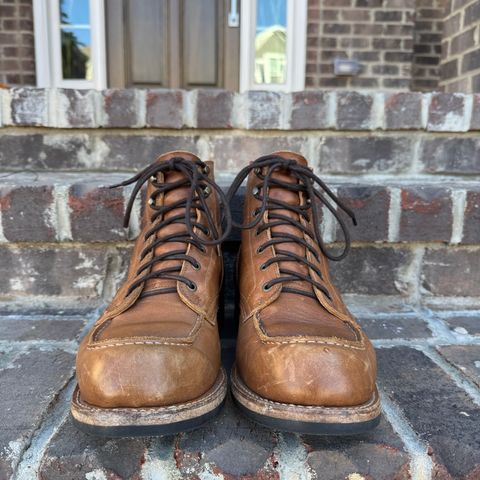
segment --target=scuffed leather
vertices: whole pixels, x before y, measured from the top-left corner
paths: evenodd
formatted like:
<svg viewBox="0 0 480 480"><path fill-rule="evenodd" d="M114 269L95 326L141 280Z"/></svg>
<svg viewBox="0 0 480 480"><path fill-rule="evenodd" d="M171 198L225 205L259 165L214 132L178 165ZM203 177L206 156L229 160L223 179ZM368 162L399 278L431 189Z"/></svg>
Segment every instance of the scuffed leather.
<svg viewBox="0 0 480 480"><path fill-rule="evenodd" d="M288 261L288 268L302 269L326 286L331 295L331 299L315 288L316 299L286 292L282 293L282 284L277 284L266 292L261 288L267 281L280 276L278 263L274 263L262 271L259 267L274 254L274 246L268 247L261 253L257 252L258 247L270 238L269 228L257 235L256 228L243 230L239 264L240 290L240 319L236 358L237 369L242 379L249 388L266 399L289 404L323 406L355 406L367 402L375 392L376 362L373 347L344 304L338 291L331 282L327 259L321 254L319 262L309 254L309 260L319 266L323 279L318 278L310 268ZM253 196L252 188L260 182L253 172L248 177L244 210L244 223L252 222L254 210L262 203ZM277 187L270 190L269 194L284 201L297 204L304 201L299 194ZM276 152L273 154L307 165L304 158L291 152ZM294 244L282 244L281 249L291 248L296 254L305 255L304 247ZM293 226L277 226L278 231L302 235L299 229ZM295 288L300 289L312 288L308 282L295 282ZM295 181L284 172L274 174L284 181ZM297 215L293 212L281 210L284 215ZM313 243L305 234L305 240Z"/></svg>
<svg viewBox="0 0 480 480"><path fill-rule="evenodd" d="M152 258L151 253L140 262L140 253L145 247L144 235L151 226L149 219L152 213L150 206L145 204L143 216L143 226L134 246L127 278L104 313L80 345L76 364L78 381L82 399L89 404L101 407L135 407L168 406L196 399L209 390L217 378L220 367L220 346L216 318L222 262L218 247L207 245L205 254L190 244L187 251L200 263L200 270L196 270L187 262L182 263L182 274L197 283L197 292L190 291L183 283L172 280L156 279L149 280L127 297L126 292L136 278L137 269ZM157 198L157 204L176 201L186 194L186 189L177 189ZM140 292L173 285L177 292L139 298ZM216 194L212 193L206 200L218 225L220 214ZM181 156L190 160L197 160L196 156L188 152L171 152L160 157L158 162L166 161L175 156ZM155 248L155 256L169 249L184 248L184 244L172 242ZM160 234L170 234L183 228L179 224L171 224L162 229ZM175 181L180 173L174 172L164 179L158 174L157 181ZM172 260L150 268L163 268L178 261ZM210 168L209 176L213 178L213 162L205 162ZM150 197L153 187L149 182L146 198ZM206 226L206 220L199 214L198 221ZM202 237L203 233L195 229L196 234ZM174 216L176 210L167 213Z"/></svg>

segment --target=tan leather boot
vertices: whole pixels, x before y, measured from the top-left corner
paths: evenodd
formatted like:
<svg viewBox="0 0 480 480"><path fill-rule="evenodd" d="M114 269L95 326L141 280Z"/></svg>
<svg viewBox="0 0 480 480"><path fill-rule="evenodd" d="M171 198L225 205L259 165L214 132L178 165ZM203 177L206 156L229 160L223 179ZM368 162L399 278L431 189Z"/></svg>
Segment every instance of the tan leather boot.
<svg viewBox="0 0 480 480"><path fill-rule="evenodd" d="M127 209L126 225L136 196L143 184L148 182L143 217L143 227L134 247L127 279L121 287L110 305L81 344L77 357L77 385L71 405L72 415L79 427L91 433L103 435L157 435L174 433L198 426L218 411L225 397L228 382L220 361L220 346L216 318L222 268L222 261L219 245L228 232L222 235L220 206L225 206L225 196L215 183L211 161L204 163L188 152L172 152L162 156L154 163L121 185L136 183ZM227 226L231 222L227 208Z"/></svg>
<svg viewBox="0 0 480 480"><path fill-rule="evenodd" d="M276 152L255 161L240 172L229 193L229 199L248 174L244 212L244 221L240 254L240 316L235 367L232 372L232 392L240 408L251 418L275 429L314 434L348 434L361 432L375 426L379 422L380 402L375 383L376 375L375 354L371 344L349 312L330 278L327 259L343 259L349 247L349 236L342 219L334 208L333 201L355 220L353 213L341 204L322 181L309 169L305 158L290 152ZM346 234L346 250L336 258L326 250L320 235L321 205L329 205ZM321 190L314 189L316 183Z"/></svg>

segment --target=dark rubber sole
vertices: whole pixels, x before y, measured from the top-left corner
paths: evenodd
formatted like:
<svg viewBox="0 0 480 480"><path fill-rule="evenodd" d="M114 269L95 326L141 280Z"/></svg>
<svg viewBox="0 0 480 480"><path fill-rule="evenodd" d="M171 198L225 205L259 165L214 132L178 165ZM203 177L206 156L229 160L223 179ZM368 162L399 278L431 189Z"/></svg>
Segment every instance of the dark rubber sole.
<svg viewBox="0 0 480 480"><path fill-rule="evenodd" d="M329 407L309 406L280 403L261 397L246 386L237 373L234 367L231 375L232 395L239 410L247 417L259 424L275 430L303 434L332 436L347 435L357 435L370 431L379 424L381 415L380 400L376 390L370 401L363 405L348 407Z"/></svg>
<svg viewBox="0 0 480 480"><path fill-rule="evenodd" d="M181 421L164 425L143 425L111 426L107 427L103 426L97 426L77 421L72 415L73 424L80 430L90 435L102 437L136 437L159 436L165 436L193 430L200 427L210 420L217 416L223 407L225 400L223 400L221 404L214 409L204 415L189 420Z"/></svg>
<svg viewBox="0 0 480 480"><path fill-rule="evenodd" d="M225 371L222 367L213 386L203 395L197 399L179 404L157 407L126 407L104 408L89 404L82 400L78 384L73 395L71 405L71 414L75 425L81 430L92 435L108 437L153 436L161 436L174 434L197 428L217 415L221 409L227 393L227 377Z"/></svg>

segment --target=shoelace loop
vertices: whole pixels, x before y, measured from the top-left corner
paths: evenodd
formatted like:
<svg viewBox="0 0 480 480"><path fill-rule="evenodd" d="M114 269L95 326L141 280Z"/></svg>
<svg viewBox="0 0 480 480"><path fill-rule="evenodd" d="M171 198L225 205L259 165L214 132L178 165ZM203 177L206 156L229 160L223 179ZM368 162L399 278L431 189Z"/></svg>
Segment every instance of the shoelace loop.
<svg viewBox="0 0 480 480"><path fill-rule="evenodd" d="M213 246L221 244L229 234L232 226L231 215L226 197L222 189L208 176L209 170L207 165L199 160L188 160L179 156L164 161L153 163L129 179L111 186L110 188L124 187L135 183L126 208L124 220L124 228L128 227L135 199L144 184L149 180L155 188L148 201L150 207L154 212L150 219L151 228L145 233L144 241L153 236L157 237L141 253L141 260L154 251L159 245L171 242L185 243L185 250L173 250L154 256L139 268L136 273L139 278L133 282L127 292L128 297L135 289L150 279L166 279L175 280L186 284L193 292L197 287L194 282L179 274L182 265L151 271L151 267L155 264L163 261L180 260L190 263L195 270L201 266L194 257L186 254L189 243L205 252L205 246ZM218 231L216 223L207 204L206 199L211 192L217 192L221 214L221 220L220 224L225 223L225 227L222 233ZM157 197L176 189L188 187L188 192L185 198L171 204L156 206ZM183 178L174 182L156 182L157 174L176 171L183 173ZM185 231L168 235L160 236L159 234L164 227L174 224L185 224ZM159 289L142 294L143 296L176 292L176 287ZM204 213L207 227L197 222L193 211L200 211ZM169 212L181 208L181 212L166 219L165 215ZM201 231L208 239L195 234L195 228Z"/></svg>
<svg viewBox="0 0 480 480"><path fill-rule="evenodd" d="M343 220L329 199L348 215L352 219L353 225L357 224L353 211L343 204L324 182L307 167L300 164L293 160L287 159L274 155L268 155L259 158L241 170L233 182L227 194L227 199L231 200L252 170L262 182L253 188L253 194L261 202L261 206L252 212L253 220L245 224L232 223L240 229L249 229L257 227L256 234L272 227L286 225L294 226L304 234L316 241L321 251L328 259L336 261L343 259L348 253L351 244L349 232ZM338 222L343 232L345 244L344 249L339 255L335 255L328 251L322 238L320 230L321 214L320 203L326 206ZM296 281L306 281L330 297L328 290L325 286L308 275L285 268L280 268L280 277L271 280L264 284L263 291L269 291L275 284ZM262 244L259 248L259 254L268 247L288 243L298 243L319 261L318 253L314 247L301 236L284 233L271 232L271 238ZM273 263L298 261L314 271L322 280L322 274L318 266L307 259L288 250L275 248L276 255L260 266L260 270L265 270ZM268 193L270 187L276 187L303 194L306 201L300 205L295 205L270 197ZM308 221L310 211L313 231L305 227L300 221L278 212L278 210L286 210L294 213ZM287 171L297 179L299 183L288 183L273 177L274 171ZM284 286L282 290L316 298L313 293ZM268 211L268 223L260 224L266 211ZM321 191L314 186L320 187Z"/></svg>

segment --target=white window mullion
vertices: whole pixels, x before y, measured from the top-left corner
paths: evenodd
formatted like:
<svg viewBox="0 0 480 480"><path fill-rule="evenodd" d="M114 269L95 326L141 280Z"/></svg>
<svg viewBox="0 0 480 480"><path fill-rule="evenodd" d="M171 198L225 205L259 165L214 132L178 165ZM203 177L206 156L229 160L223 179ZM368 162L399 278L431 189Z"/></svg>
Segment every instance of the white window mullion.
<svg viewBox="0 0 480 480"><path fill-rule="evenodd" d="M246 0L241 3L240 60L240 91L254 90L295 91L305 89L306 40L307 10L307 0L287 0L286 11L286 79L285 84L259 84L255 82L255 45L257 0Z"/></svg>

